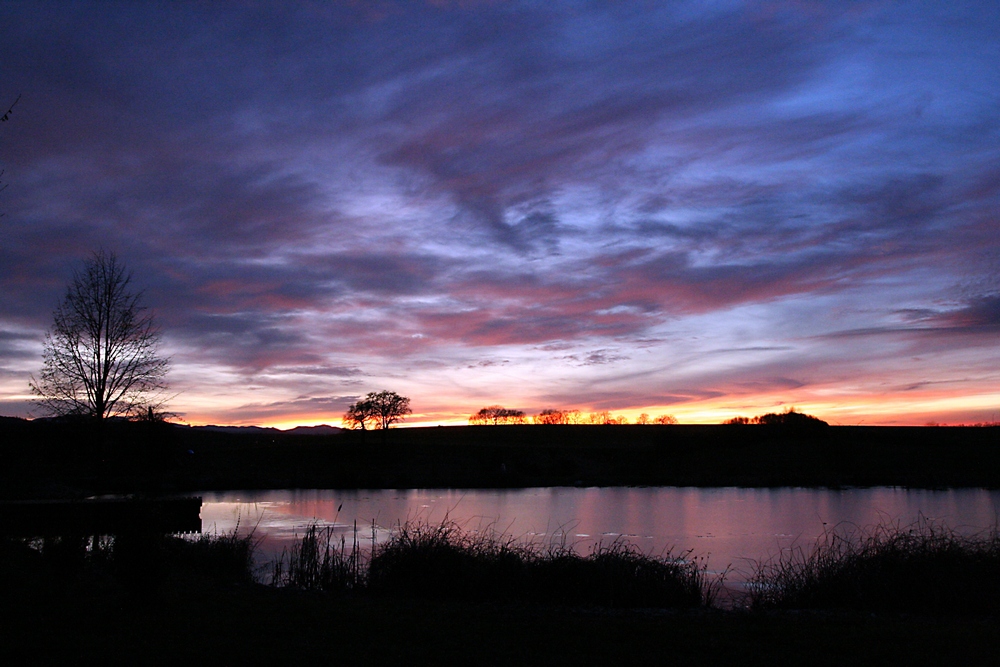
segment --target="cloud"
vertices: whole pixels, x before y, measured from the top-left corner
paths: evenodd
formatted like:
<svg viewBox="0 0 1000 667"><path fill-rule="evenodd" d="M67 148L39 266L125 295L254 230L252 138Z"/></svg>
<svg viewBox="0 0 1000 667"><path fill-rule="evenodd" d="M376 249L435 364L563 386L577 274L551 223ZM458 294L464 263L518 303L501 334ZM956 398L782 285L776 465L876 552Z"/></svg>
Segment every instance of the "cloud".
<svg viewBox="0 0 1000 667"><path fill-rule="evenodd" d="M951 330L962 333L987 334L1000 331L1000 294L989 294L969 299L963 307L944 313L935 318L940 323L946 326Z"/></svg>
<svg viewBox="0 0 1000 667"><path fill-rule="evenodd" d="M895 312L904 322L863 328L838 330L823 334L818 337L826 339L842 339L889 336L910 339L924 351L945 348L961 348L969 343L958 338L970 337L991 336L1000 328L1000 295L988 294L967 299L960 307L948 309L906 309Z"/></svg>
<svg viewBox="0 0 1000 667"><path fill-rule="evenodd" d="M482 360L473 364L468 365L465 367L471 369L486 368L509 365L507 364L511 363L507 360L495 360L490 359L486 360Z"/></svg>
<svg viewBox="0 0 1000 667"><path fill-rule="evenodd" d="M230 424L263 423L275 419L328 420L336 422L357 397L353 396L301 396L293 399L269 402L247 403L222 411L222 415Z"/></svg>
<svg viewBox="0 0 1000 667"><path fill-rule="evenodd" d="M17 331L12 331L0 329L0 359L5 360L19 360L33 358L37 356L40 337L33 333L28 333Z"/></svg>
<svg viewBox="0 0 1000 667"><path fill-rule="evenodd" d="M987 3L941 9L862 3L528 5L504 3L345 3L274 5L135 6L109 13L102 3L27 2L2 5L4 86L24 93L12 122L4 124L0 232L0 328L40 338L71 274L91 249L110 248L128 262L180 360L211 375L273 374L271 391L331 393L308 384L347 382L415 369L431 386L460 395L448 373L479 359L517 361L543 350L552 360L532 371L540 384L570 370L581 379L559 387L568 405L590 392L595 378L624 377L647 355L661 371L634 380L633 397L606 395L608 409L655 400L708 401L716 392L793 391L848 341L862 341L888 355L947 350L983 352L996 329L1000 122L995 107L998 13ZM777 352L739 376L705 373L688 394L665 392L655 383L674 371L662 359L680 340L687 358L715 368L756 353ZM3 359L26 359L29 341L0 337ZM281 399L259 401L261 415L299 409Z"/></svg>
<svg viewBox="0 0 1000 667"><path fill-rule="evenodd" d="M546 20L525 25L517 20L490 22L497 28L465 56L455 53L441 56L434 74L397 93L396 116L405 116L408 132L382 152L382 161L422 173L431 187L451 194L455 202L495 240L523 252L528 244L524 234L506 220L508 209L545 197L564 186L584 182L607 183L617 191L622 170L633 171L630 157L657 142L657 135L690 132L688 125L699 113L738 108L789 90L803 81L823 61L825 36L817 24L802 20L766 22L735 13L717 13L683 21L664 8L651 17L647 8L642 11L599 9L586 47L571 30L573 20L553 14ZM788 145L802 145L801 133L784 139ZM810 130L829 138L831 130L827 127ZM655 32L647 29L651 21L660 26ZM727 130L735 137L743 128Z"/></svg>
<svg viewBox="0 0 1000 667"><path fill-rule="evenodd" d="M757 380L736 382L735 385L747 393L761 393L779 391L795 390L807 386L807 383L790 378L778 377L770 377Z"/></svg>
<svg viewBox="0 0 1000 667"><path fill-rule="evenodd" d="M540 410L546 407L564 407L568 408L581 407L591 411L610 410L614 411L643 408L650 406L672 406L716 398L724 395L721 391L699 388L680 388L670 392L652 390L640 393L626 390L608 390L592 389L586 392L574 393L551 393L539 397Z"/></svg>
<svg viewBox="0 0 1000 667"><path fill-rule="evenodd" d="M313 365L315 366L276 366L270 369L272 373L279 374L337 377L351 378L356 376L363 375L363 371L357 367L343 366Z"/></svg>
<svg viewBox="0 0 1000 667"><path fill-rule="evenodd" d="M603 349L592 351L586 354L582 358L572 355L566 358L580 363L580 365L589 366L611 364L629 359L628 356L617 354L612 350Z"/></svg>

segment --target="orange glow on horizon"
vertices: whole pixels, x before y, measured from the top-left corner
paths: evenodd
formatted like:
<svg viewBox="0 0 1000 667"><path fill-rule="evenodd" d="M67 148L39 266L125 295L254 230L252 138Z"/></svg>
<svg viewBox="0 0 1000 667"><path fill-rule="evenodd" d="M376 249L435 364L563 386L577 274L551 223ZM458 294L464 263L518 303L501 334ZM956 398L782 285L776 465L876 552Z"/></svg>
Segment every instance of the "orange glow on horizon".
<svg viewBox="0 0 1000 667"><path fill-rule="evenodd" d="M783 412L791 408L818 417L833 425L924 425L929 423L953 425L1000 421L1000 392L958 396L929 392L918 397L900 394L889 394L878 396L838 396L834 400L815 391L813 396L798 396L791 400L780 395L734 396L670 406L651 406L608 411L612 417L624 417L632 424L644 412L650 419L667 414L674 416L679 424L718 424L737 416L751 417L771 412ZM414 414L392 427L403 428L468 425L469 418L478 408L455 409L441 408ZM326 425L343 427L340 414L304 414L284 415L279 418L241 421L231 420L232 425L270 427L285 430L300 426ZM224 424L227 420L202 413L183 421L192 425ZM590 414L604 410L579 408L585 424ZM526 415L530 424L532 412Z"/></svg>

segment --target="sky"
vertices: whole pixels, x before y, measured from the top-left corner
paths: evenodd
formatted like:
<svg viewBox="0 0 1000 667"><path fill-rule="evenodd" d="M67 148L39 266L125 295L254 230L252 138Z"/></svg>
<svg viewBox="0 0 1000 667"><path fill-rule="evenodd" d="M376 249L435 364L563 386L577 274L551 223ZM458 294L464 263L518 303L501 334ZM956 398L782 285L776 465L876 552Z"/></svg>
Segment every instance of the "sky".
<svg viewBox="0 0 1000 667"><path fill-rule="evenodd" d="M709 423L795 407L835 424L969 423L1000 420L1000 5L995 2L373 2L6 2L0 5L0 107L21 96L0 135L0 378L0 415L37 415L27 384L41 369L43 338L74 271L98 249L115 252L129 267L163 333L162 353L171 359L169 409L190 424L335 424L357 396L386 388L412 398L410 424L462 423L482 406L499 404L531 414L547 408L674 415L681 423Z"/></svg>

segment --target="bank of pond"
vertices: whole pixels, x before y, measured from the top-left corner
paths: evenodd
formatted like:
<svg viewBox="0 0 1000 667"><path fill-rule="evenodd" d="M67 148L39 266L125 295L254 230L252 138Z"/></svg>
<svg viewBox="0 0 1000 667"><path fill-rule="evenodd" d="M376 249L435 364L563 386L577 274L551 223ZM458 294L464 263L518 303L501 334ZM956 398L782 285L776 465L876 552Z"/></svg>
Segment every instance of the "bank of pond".
<svg viewBox="0 0 1000 667"><path fill-rule="evenodd" d="M755 665L808 657L813 664L989 664L997 651L1000 610L1000 540L995 530L966 536L934 522L834 530L823 536L812 550L788 551L778 558L756 562L749 583L738 596L725 592L725 574L710 574L704 562L689 553L647 554L619 539L581 553L567 546L526 542L498 532L470 532L447 520L401 524L387 541L366 546L362 529L348 536L314 524L278 556L262 564L255 553L260 539L252 532L170 536L139 530L102 538L4 539L0 545L0 609L6 619L5 653L25 656L37 664L66 660L115 664L154 664L189 660L239 665L309 660L390 663L562 664L628 659L643 662L710 660Z"/></svg>
<svg viewBox="0 0 1000 667"><path fill-rule="evenodd" d="M994 615L1000 612L1000 535L995 529L971 535L958 533L943 524L924 519L910 525L842 526L824 533L812 547L787 550L772 558L751 562L753 572L739 592L724 592L727 571L710 574L705 559L692 552L649 554L621 537L596 544L585 553L565 543L538 543L492 530L470 531L447 519L435 524L418 520L397 526L386 541L366 543L363 527L348 534L311 524L298 541L264 564L254 555L261 538L252 531L170 537L137 525L116 535L37 538L3 538L1 571L6 590L60 587L67 590L96 585L114 588L135 599L156 597L178 577L196 577L217 583L312 592L333 596L372 596L594 607L682 609L713 608L747 611L798 609L961 615Z"/></svg>
<svg viewBox="0 0 1000 667"><path fill-rule="evenodd" d="M84 497L99 493L161 492L224 489L313 488L344 489L379 488L521 488L545 486L704 486L787 487L901 486L912 488L1000 488L1000 427L885 427L839 426L799 428L776 425L553 425L402 428L385 431L283 432L272 429L217 429L158 423L112 423L100 425L0 419L0 455L6 463L0 471L0 495L7 497L47 497L55 493Z"/></svg>

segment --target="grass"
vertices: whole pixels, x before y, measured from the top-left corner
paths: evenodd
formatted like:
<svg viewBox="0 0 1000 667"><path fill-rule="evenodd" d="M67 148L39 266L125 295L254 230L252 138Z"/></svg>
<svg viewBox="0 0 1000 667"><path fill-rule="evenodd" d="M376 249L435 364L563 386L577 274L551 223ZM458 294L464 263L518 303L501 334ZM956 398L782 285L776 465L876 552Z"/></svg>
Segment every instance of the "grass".
<svg viewBox="0 0 1000 667"><path fill-rule="evenodd" d="M648 556L629 543L619 539L607 544L598 544L587 557L562 549L549 551L534 561L528 582L539 600L555 600L563 604L618 607L692 608L711 605L721 585L721 578L711 581L706 574L707 565L687 552L678 557L667 554L661 557Z"/></svg>
<svg viewBox="0 0 1000 667"><path fill-rule="evenodd" d="M42 539L0 538L0 587L7 591L44 589L50 592L92 591L97 588L109 588L122 591L134 600L156 599L169 583L181 579L194 579L227 585L255 583L259 578L254 559L257 541L253 534L240 535L235 531L223 535L202 534L193 539L152 533L140 530L115 536L46 538Z"/></svg>
<svg viewBox="0 0 1000 667"><path fill-rule="evenodd" d="M536 555L527 544L519 544L512 538L491 531L465 532L454 522L446 520L438 524L411 522L397 526L387 543L374 547L368 566L368 583L370 591L380 594L391 594L409 597L502 599L520 593L527 569Z"/></svg>
<svg viewBox="0 0 1000 667"><path fill-rule="evenodd" d="M636 546L620 540L598 545L585 557L564 544L541 547L492 530L468 532L448 519L439 524L412 521L396 527L387 543L374 545L368 554L361 553L356 528L350 549L344 536L337 540L331 528L309 527L301 542L285 552L273 565L272 585L307 590L366 592L377 596L505 602L538 602L576 606L686 608L710 606L722 582L708 580L705 564L687 554L654 556L641 553Z"/></svg>
<svg viewBox="0 0 1000 667"><path fill-rule="evenodd" d="M808 555L801 549L791 550L772 560L757 564L744 603L748 609L839 609L872 612L951 614L1000 614L1000 537L996 530L971 536L963 536L941 524L922 520L912 525L885 524L869 528L842 526L826 533Z"/></svg>
<svg viewBox="0 0 1000 667"><path fill-rule="evenodd" d="M622 540L599 544L584 556L564 544L537 545L492 530L466 531L450 520L439 523L411 522L397 526L385 543L362 547L356 527L351 537L313 524L299 541L268 566L270 588L380 598L547 605L604 608L708 609L716 603L725 576L709 578L705 562L689 553L650 555ZM841 526L826 533L809 552L798 547L768 561L756 563L744 596L736 601L739 608L752 611L800 609L943 615L1000 615L1000 535L997 531L967 536L924 519L912 525L885 524L868 528ZM112 538L3 539L0 543L0 587L6 590L91 591L105 586L120 590L133 599L155 599L178 580L200 581L209 586L260 585L264 571L255 565L256 537L236 532L183 539L138 531Z"/></svg>
<svg viewBox="0 0 1000 667"><path fill-rule="evenodd" d="M702 569L688 557L649 557L618 541L600 546L583 557L564 547L526 544L490 531L467 532L448 522L400 526L373 554L328 528L310 527L298 545L284 554L276 585L260 586L252 556L257 543L253 535L203 535L193 539L98 540L0 541L0 616L5 617L4 654L42 664L98 659L108 664L173 664L183 661L259 664L312 660L366 661L370 664L469 662L480 664L590 664L604 662L702 662L771 665L807 659L814 665L871 664L991 664L1000 648L1000 618L995 607L971 604L978 599L996 599L996 534L963 537L936 525L833 531L815 552L760 565L751 614L706 608L712 597ZM914 583L907 563L926 561L924 554L945 554L918 569L916 585L927 603L902 608L905 613L868 613L888 606L857 606L844 602L870 583L883 603L890 596L878 582ZM158 564L147 576L145 589L122 584L123 560L139 556L143 540ZM779 593L806 589L796 583L806 569L831 590L839 586L850 593L796 599ZM871 575L846 577L844 562L879 562ZM939 607L941 581L962 614L940 614L956 607ZM681 609L624 609L624 607L685 606ZM836 576L823 579L831 562ZM817 609L788 612L789 607Z"/></svg>
<svg viewBox="0 0 1000 667"><path fill-rule="evenodd" d="M704 563L689 554L650 556L623 540L598 545L585 556L564 544L540 546L491 530L467 531L448 519L439 524L412 522L397 526L387 542L362 549L356 525L351 540L329 527L309 526L302 538L269 565L269 586L279 589L402 598L530 603L617 608L694 608L710 606L722 580L709 581ZM261 582L263 572L253 564L258 542L252 533L242 536L236 531L219 535L203 534L193 539L137 531L105 539L69 538L31 541L7 539L0 550L0 576L13 580L26 570L35 573L31 585L74 587L110 586L120 588L134 599L159 597L170 581L194 577L214 585L249 585Z"/></svg>
<svg viewBox="0 0 1000 667"><path fill-rule="evenodd" d="M250 584L257 583L259 578L254 556L259 542L252 532L241 536L235 528L232 532L220 534L201 534L196 539L168 540L166 543L171 554L170 560L184 569L199 572L218 581L234 584Z"/></svg>
<svg viewBox="0 0 1000 667"><path fill-rule="evenodd" d="M314 523L307 528L300 542L285 550L271 565L271 586L309 591L345 592L363 589L366 579L361 549L358 540L358 532L355 524L351 548L347 546L346 537L341 535L338 541L332 525L321 529Z"/></svg>

